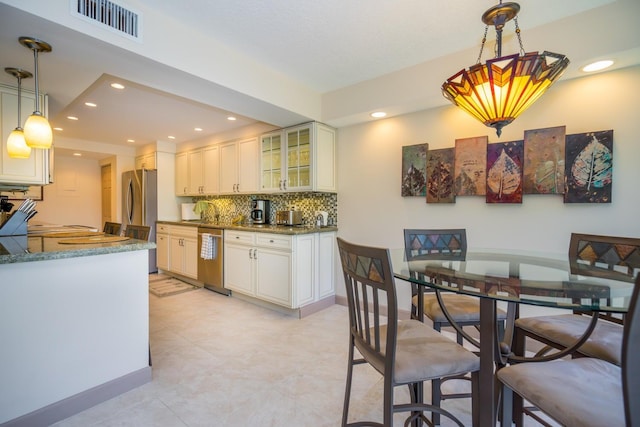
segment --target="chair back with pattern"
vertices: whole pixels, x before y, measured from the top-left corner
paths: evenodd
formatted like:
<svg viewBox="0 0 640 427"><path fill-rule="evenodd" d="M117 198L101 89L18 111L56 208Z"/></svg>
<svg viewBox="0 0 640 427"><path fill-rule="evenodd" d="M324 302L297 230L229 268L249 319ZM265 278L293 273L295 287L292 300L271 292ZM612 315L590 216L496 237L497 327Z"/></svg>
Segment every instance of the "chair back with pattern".
<svg viewBox="0 0 640 427"><path fill-rule="evenodd" d="M113 222L105 222L103 230L104 233L114 235L120 235L122 227L122 224Z"/></svg>
<svg viewBox="0 0 640 427"><path fill-rule="evenodd" d="M387 378L393 378L393 365L395 357L397 326L397 306L396 293L389 254L387 249L378 248L355 245L338 238L337 240L345 282L348 305L351 337L355 346L366 361Z"/></svg>
<svg viewBox="0 0 640 427"><path fill-rule="evenodd" d="M408 261L424 259L441 259L464 260L466 256L467 244L465 229L404 229L404 237L406 257Z"/></svg>
<svg viewBox="0 0 640 427"><path fill-rule="evenodd" d="M135 225L127 225L125 232L125 236L140 240L148 240L150 232L150 226Z"/></svg>
<svg viewBox="0 0 640 427"><path fill-rule="evenodd" d="M632 295L624 329L622 349L622 382L626 420L628 426L640 426L640 406L637 402L640 395L640 302L638 301L640 293L640 274L635 280L635 287Z"/></svg>
<svg viewBox="0 0 640 427"><path fill-rule="evenodd" d="M569 258L571 266L571 273L576 274L594 276L633 282L640 271L640 238L633 238L572 233L569 248Z"/></svg>

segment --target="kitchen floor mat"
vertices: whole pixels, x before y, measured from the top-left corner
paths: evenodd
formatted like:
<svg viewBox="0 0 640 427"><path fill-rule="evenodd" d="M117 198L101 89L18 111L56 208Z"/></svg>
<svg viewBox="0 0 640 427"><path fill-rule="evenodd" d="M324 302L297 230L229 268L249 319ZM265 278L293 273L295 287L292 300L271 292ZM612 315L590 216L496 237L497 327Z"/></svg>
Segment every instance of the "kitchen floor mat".
<svg viewBox="0 0 640 427"><path fill-rule="evenodd" d="M149 292L158 297L165 297L197 289L198 287L174 278L168 276L156 275L153 279L151 274L149 277Z"/></svg>

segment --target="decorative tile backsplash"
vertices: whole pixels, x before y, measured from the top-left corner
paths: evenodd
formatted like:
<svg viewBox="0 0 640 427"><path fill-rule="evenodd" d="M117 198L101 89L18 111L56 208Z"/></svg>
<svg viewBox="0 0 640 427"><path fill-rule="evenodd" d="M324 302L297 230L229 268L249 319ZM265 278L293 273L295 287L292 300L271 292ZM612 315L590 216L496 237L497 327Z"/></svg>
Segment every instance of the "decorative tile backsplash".
<svg viewBox="0 0 640 427"><path fill-rule="evenodd" d="M276 211L293 208L302 212L303 225L313 225L315 221L315 211L328 211L328 224L337 224L338 218L337 193L300 192L300 193L275 194L259 195L232 195L199 197L193 198L193 202L200 200L206 200L210 202L209 208L204 214L204 218L208 221L216 221L216 214L221 222L230 222L239 215L243 215L249 219L253 199L265 199L270 201L269 223L275 223Z"/></svg>

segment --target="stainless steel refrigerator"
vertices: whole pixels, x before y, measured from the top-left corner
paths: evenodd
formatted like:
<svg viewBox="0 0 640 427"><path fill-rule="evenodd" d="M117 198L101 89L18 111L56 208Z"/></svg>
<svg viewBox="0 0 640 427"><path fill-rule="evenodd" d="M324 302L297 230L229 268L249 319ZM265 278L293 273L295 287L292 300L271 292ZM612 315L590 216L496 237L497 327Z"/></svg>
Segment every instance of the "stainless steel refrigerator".
<svg viewBox="0 0 640 427"><path fill-rule="evenodd" d="M157 200L157 170L152 170L141 169L123 172L122 179L122 223L125 228L128 224L150 226L149 241L156 242ZM149 273L157 272L156 255L156 248L149 251Z"/></svg>

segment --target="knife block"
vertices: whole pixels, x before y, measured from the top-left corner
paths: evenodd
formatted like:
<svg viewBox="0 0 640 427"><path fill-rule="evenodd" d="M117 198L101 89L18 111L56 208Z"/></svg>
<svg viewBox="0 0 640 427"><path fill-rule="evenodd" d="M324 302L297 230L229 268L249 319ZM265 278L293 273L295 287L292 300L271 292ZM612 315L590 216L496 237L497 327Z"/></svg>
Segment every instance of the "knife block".
<svg viewBox="0 0 640 427"><path fill-rule="evenodd" d="M27 220L26 222L27 215L23 212L19 211L15 211L4 223L0 225L0 236L25 235L27 234Z"/></svg>

